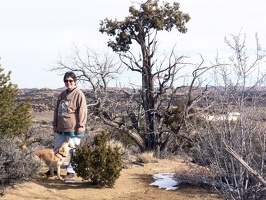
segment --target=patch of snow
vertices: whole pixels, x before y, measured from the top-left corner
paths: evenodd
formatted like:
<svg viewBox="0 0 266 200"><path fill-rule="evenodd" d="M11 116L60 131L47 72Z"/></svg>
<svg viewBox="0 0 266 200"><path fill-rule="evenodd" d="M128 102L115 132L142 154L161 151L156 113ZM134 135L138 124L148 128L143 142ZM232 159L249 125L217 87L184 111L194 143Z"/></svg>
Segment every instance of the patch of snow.
<svg viewBox="0 0 266 200"><path fill-rule="evenodd" d="M154 182L149 185L154 186L158 186L160 189L173 190L177 189L178 182L175 180L173 178L174 173L157 173L159 174L154 174L153 177L155 180Z"/></svg>

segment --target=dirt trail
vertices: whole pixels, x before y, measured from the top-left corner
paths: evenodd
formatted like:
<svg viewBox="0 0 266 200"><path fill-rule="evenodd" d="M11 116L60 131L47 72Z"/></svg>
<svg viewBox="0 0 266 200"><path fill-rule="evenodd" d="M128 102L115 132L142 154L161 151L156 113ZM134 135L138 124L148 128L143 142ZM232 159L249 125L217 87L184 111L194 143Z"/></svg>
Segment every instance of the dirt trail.
<svg viewBox="0 0 266 200"><path fill-rule="evenodd" d="M8 188L6 191L6 195L0 198L2 200L31 200L35 199L42 200L47 200L66 199L70 200L83 199L103 200L116 199L121 199L133 200L137 199L148 200L152 199L155 200L174 200L186 200L191 199L196 200L205 199L221 199L212 191L199 188L194 188L188 187L178 188L177 190L169 191L148 185L154 181L152 175L156 173L171 172L175 172L186 167L185 163L180 159L176 159L174 160L160 160L156 163L148 163L143 166L131 165L121 171L121 175L117 180L114 188L106 188L100 189L94 186L90 185L86 182L82 183L66 183L55 178L51 178L41 177L33 181L17 185L15 188ZM66 173L64 169L62 169L62 174ZM43 171L48 170L45 167ZM78 177L76 180L80 180Z"/></svg>

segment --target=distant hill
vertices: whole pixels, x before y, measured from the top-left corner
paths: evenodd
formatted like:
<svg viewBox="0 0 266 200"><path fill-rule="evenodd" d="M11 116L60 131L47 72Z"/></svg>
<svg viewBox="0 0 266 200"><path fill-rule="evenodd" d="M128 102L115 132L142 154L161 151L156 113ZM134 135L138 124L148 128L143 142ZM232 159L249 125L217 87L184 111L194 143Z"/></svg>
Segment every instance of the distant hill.
<svg viewBox="0 0 266 200"><path fill-rule="evenodd" d="M54 110L55 103L60 92L64 90L66 88L64 87L56 89L43 88L41 89L35 88L27 88L19 89L18 95L17 97L17 101L24 101L30 97L31 101L32 107L34 112L38 112L49 111ZM131 88L125 88L111 87L107 90L112 94L120 94L124 93L133 94L139 95L139 91ZM250 88L246 87L245 90L249 90L255 93L260 92L258 93L262 93L262 98L266 98L266 95L263 94L266 92L266 87L262 87ZM179 96L184 96L188 91L189 87L187 86L182 86L176 91L176 95ZM211 93L211 91L223 92L224 88L220 86L221 87L213 86L209 86L208 89ZM91 90L83 90L86 96L91 96ZM238 87L237 90L242 90L245 88L241 87ZM168 92L171 92L171 89L169 87ZM266 100L265 103L266 105Z"/></svg>

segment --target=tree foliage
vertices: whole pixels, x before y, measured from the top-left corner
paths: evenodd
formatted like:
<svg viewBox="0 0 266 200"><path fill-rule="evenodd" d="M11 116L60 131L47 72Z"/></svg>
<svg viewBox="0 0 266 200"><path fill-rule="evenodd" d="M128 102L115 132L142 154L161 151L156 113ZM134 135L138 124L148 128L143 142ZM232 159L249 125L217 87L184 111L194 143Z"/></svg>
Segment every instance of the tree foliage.
<svg viewBox="0 0 266 200"><path fill-rule="evenodd" d="M144 3L140 4L140 8L139 10L132 6L129 9L130 15L122 21L106 19L101 22L100 32L105 33L110 36L115 37L115 40L108 41L108 45L116 52L125 52L129 50L131 45L133 41L137 42L147 54L142 56L147 57L152 55L148 52L151 44L156 42L152 40L147 42L147 38L154 32L160 31L164 30L168 32L175 28L182 33L186 33L187 29L185 25L190 19L189 15L182 12L178 9L180 8L179 3L174 2L172 6L166 1L162 6L159 6L159 0L149 0Z"/></svg>
<svg viewBox="0 0 266 200"><path fill-rule="evenodd" d="M9 71L7 75L1 72L5 69L1 68L0 69L0 136L7 135L19 135L27 132L31 124L31 116L30 112L31 108L31 105L29 101L19 102L16 101L16 97L18 93L17 85L13 84L10 82L10 78L11 72L10 73Z"/></svg>

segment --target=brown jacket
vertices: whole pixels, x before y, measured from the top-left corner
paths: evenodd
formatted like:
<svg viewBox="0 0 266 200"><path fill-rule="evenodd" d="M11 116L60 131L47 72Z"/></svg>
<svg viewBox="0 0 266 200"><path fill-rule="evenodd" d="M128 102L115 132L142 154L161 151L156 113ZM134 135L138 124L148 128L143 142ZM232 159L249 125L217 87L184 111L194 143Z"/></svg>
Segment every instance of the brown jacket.
<svg viewBox="0 0 266 200"><path fill-rule="evenodd" d="M54 115L53 126L56 126L56 130L60 132L77 132L77 128L82 127L84 132L87 119L87 106L85 96L83 92L79 89L77 87L72 90L72 91L68 92L68 90L64 90L59 96L57 102L54 112Z"/></svg>

